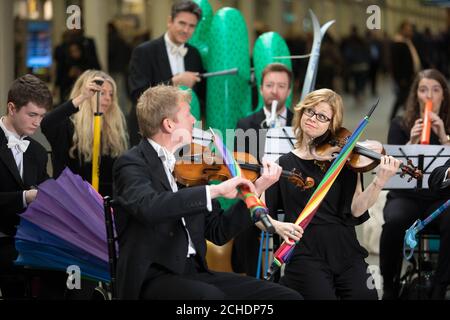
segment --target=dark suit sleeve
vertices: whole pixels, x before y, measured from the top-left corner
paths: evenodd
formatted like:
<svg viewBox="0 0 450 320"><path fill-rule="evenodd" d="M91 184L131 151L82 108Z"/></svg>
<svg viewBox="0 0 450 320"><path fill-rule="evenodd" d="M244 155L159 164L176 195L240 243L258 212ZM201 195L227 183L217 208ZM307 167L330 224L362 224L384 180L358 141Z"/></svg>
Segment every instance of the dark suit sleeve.
<svg viewBox="0 0 450 320"><path fill-rule="evenodd" d="M204 186L194 187L182 189L175 193L171 191L160 191L156 190L151 174L145 161L129 153L119 158L114 165L114 188L115 198L122 207L130 214L140 222L148 224L155 224L180 219L187 216L207 211L206 206L206 192Z"/></svg>
<svg viewBox="0 0 450 320"><path fill-rule="evenodd" d="M450 179L445 182L444 181L445 174L448 168L449 170L450 166L450 160L449 160L442 166L438 167L433 170L429 178L428 182L429 186L432 191L437 193L446 198L450 197Z"/></svg>
<svg viewBox="0 0 450 320"><path fill-rule="evenodd" d="M23 190L19 191L5 192L0 192L0 208L2 212L0 213L3 215L17 214L18 213L24 209L23 202Z"/></svg>
<svg viewBox="0 0 450 320"><path fill-rule="evenodd" d="M68 100L70 101L65 102L48 113L45 116L41 123L41 128L42 132L53 147L57 144L61 143L61 131L67 128L66 122L71 120L68 118L79 110L79 109L73 105L72 100Z"/></svg>
<svg viewBox="0 0 450 320"><path fill-rule="evenodd" d="M243 201L239 201L226 211L222 210L217 201L214 201L214 211L206 213L205 237L207 239L215 244L220 246L225 244L239 233L248 228L254 224L249 211Z"/></svg>
<svg viewBox="0 0 450 320"><path fill-rule="evenodd" d="M27 152L31 152L30 157L35 165L33 170L28 172L27 178L25 180L26 185L20 186L7 184L1 188L5 191L0 192L0 230L8 234L12 234L14 227L12 227L18 223L18 214L21 214L25 209L23 201L23 191L36 186L48 179L47 168L48 157L45 148L40 145L35 141L31 141L29 146Z"/></svg>
<svg viewBox="0 0 450 320"><path fill-rule="evenodd" d="M139 97L151 84L151 76L148 71L149 69L149 61L146 61L146 58L150 60L150 57L146 57L146 52L145 47L141 46L137 46L132 52L129 68L129 88L131 97L133 101L137 101Z"/></svg>

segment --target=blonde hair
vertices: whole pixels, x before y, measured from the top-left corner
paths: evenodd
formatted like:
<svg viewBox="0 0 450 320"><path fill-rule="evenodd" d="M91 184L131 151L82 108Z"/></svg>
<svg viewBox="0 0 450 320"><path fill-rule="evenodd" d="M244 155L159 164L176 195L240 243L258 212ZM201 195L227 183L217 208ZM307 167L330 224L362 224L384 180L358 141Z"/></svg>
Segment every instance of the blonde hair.
<svg viewBox="0 0 450 320"><path fill-rule="evenodd" d="M146 90L139 98L136 109L139 128L143 137L150 138L158 132L164 119L169 118L176 121L175 116L178 111L178 105L181 100L190 104L191 98L191 94L189 90L187 91L181 89L177 87L164 85L157 85L159 86L152 87Z"/></svg>
<svg viewBox="0 0 450 320"><path fill-rule="evenodd" d="M301 129L301 119L303 115L305 109L312 108L322 102L329 104L332 110L333 114L330 124L329 128L330 132L334 135L339 128L342 127L343 117L343 102L341 96L335 92L329 89L319 89L307 94L303 101L299 102L294 108L295 112L293 123L294 130L297 142L296 143L296 147L301 147L303 139L303 132Z"/></svg>
<svg viewBox="0 0 450 320"><path fill-rule="evenodd" d="M94 70L87 70L78 78L73 87L69 99L73 99L81 94L84 87L96 77L100 77L111 84L113 91L112 104L102 116L101 141L101 155L108 155L112 157L117 157L128 149L128 136L125 118L118 104L117 89L115 82L112 77L102 71ZM93 129L94 115L97 105L95 94L91 99L84 101L79 107L79 111L70 117L74 127L73 144L69 151L70 157L75 158L75 150L79 159L85 161L92 161Z"/></svg>

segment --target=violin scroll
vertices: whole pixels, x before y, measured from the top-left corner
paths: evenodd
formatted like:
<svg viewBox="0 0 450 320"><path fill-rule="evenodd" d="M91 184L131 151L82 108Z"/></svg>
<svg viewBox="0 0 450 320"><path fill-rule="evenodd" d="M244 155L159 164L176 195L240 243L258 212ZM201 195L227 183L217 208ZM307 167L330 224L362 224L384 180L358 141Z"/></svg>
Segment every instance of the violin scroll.
<svg viewBox="0 0 450 320"><path fill-rule="evenodd" d="M407 164L402 164L400 167L400 168L402 170L402 174L401 172L400 176L402 179L407 173L410 177L408 178L408 182L409 182L414 178L418 180L423 178L423 174L421 170L417 169L417 167L415 167L410 159L408 159L407 162Z"/></svg>
<svg viewBox="0 0 450 320"><path fill-rule="evenodd" d="M306 177L306 179L305 179L300 171L294 168L295 169L292 169L288 177L288 180L303 191L304 190L312 188L315 184L315 183L314 179L310 177Z"/></svg>

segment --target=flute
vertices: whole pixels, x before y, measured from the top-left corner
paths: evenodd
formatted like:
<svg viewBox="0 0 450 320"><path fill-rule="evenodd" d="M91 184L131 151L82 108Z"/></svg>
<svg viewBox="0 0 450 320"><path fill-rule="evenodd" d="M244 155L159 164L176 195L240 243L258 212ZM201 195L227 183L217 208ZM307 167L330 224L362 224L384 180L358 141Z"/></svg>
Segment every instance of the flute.
<svg viewBox="0 0 450 320"><path fill-rule="evenodd" d="M431 121L430 113L432 112L432 102L431 100L427 100L424 110L424 114L423 127L420 142L420 144L429 144L430 142Z"/></svg>

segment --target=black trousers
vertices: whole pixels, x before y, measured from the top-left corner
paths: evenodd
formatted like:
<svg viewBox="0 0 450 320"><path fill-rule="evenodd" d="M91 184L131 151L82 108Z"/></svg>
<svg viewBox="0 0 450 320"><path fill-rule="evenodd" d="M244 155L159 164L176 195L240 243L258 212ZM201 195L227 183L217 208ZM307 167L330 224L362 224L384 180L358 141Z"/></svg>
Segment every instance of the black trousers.
<svg viewBox="0 0 450 320"><path fill-rule="evenodd" d="M323 260L316 257L300 256L294 256L286 267L284 277L281 278L280 283L301 293L306 300L336 300L340 299L345 300L378 300L377 292L374 286L374 282L370 279L371 275L367 270L367 263L362 259L354 259L351 261L345 261L346 267L332 267Z"/></svg>
<svg viewBox="0 0 450 320"><path fill-rule="evenodd" d="M15 266L14 261L17 257L18 253L15 248L15 242L13 237L0 238L0 288L2 292L2 298L6 300L57 300L70 299L74 296L79 296L81 291L85 292L86 289L81 290L67 291L66 286L67 275L64 271L43 270L39 269L25 268L21 266ZM82 280L82 284L83 288L88 287L89 281Z"/></svg>
<svg viewBox="0 0 450 320"><path fill-rule="evenodd" d="M245 230L238 235L234 238L232 256L232 263L233 271L237 273L245 273L246 275L255 277L256 275L258 264L258 258L260 242L259 240L261 232L261 230L256 227L252 227Z"/></svg>
<svg viewBox="0 0 450 320"><path fill-rule="evenodd" d="M141 291L140 298L151 300L257 300L301 300L302 296L293 290L275 283L270 282L232 273L212 272L208 272L202 268L195 257L187 259L184 273L181 275L174 274L167 270L162 266L152 265L148 271L146 280Z"/></svg>
<svg viewBox="0 0 450 320"><path fill-rule="evenodd" d="M380 267L383 278L385 298L394 298L398 295L400 273L403 259L402 252L405 232L417 219L426 217L441 205L443 201L434 202L411 198L393 198L388 196L384 211L384 216L385 222L383 226L380 242ZM440 234L440 246L438 263L433 288L432 298L441 299L445 298L445 290L450 281L450 212L444 212L429 225Z"/></svg>

